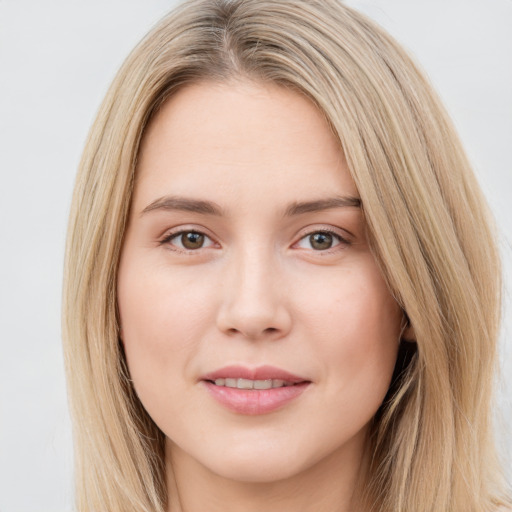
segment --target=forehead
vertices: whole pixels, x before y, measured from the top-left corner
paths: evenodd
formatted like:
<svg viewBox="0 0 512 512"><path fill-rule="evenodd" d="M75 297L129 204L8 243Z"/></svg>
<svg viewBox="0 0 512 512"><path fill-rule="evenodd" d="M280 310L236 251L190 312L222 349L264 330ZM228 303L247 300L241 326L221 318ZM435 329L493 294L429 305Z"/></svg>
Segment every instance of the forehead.
<svg viewBox="0 0 512 512"><path fill-rule="evenodd" d="M338 140L333 134L324 116L310 100L295 90L272 84L237 81L222 84L206 82L186 86L166 101L149 125L142 142L138 163L137 195L172 193L179 194L189 193L191 188L200 194L207 193L240 194L240 189L250 187L254 193L264 185L264 192L267 196L277 190L286 190L291 197L305 193L321 195L334 188L345 194L357 195Z"/></svg>

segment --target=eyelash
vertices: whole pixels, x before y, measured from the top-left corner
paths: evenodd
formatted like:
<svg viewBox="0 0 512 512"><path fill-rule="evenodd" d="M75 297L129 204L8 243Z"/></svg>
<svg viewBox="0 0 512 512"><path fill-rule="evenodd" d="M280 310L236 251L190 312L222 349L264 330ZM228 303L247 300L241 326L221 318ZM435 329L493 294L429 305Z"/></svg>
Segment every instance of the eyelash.
<svg viewBox="0 0 512 512"><path fill-rule="evenodd" d="M170 243L175 239L178 239L184 235L188 233L203 236L211 242L212 246L214 243L211 237L199 230L191 229L185 229L176 232L172 232L165 236L159 243L161 245L174 245ZM199 249L203 249L206 247L202 246L196 249L188 249L185 247L176 247L175 244L172 250L186 254L191 254L195 253Z"/></svg>
<svg viewBox="0 0 512 512"><path fill-rule="evenodd" d="M335 252L350 245L350 241L348 240L332 229L324 228L310 231L303 235L294 245L295 247L303 241L315 235L319 234L324 235L329 235L338 242L326 249L317 249L311 248L314 252L328 254Z"/></svg>
<svg viewBox="0 0 512 512"><path fill-rule="evenodd" d="M200 249L205 249L215 244L211 237L199 230L191 229L185 229L179 231L168 233L159 243L159 245L169 245L173 246L172 250L191 255L195 253ZM310 231L304 234L298 241L293 244L293 248L309 237L319 234L332 236L338 243L326 249L317 249L311 248L312 252L323 253L331 253L351 245L351 242L332 229L323 228ZM178 239L188 233L203 236L211 242L206 248L204 245L195 249L188 249L185 247L177 247L171 243L174 239Z"/></svg>

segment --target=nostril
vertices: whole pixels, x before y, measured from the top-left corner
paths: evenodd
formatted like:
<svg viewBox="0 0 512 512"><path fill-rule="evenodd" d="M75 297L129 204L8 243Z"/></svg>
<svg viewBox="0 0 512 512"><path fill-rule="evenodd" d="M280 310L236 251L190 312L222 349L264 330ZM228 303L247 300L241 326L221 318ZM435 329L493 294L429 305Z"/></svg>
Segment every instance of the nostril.
<svg viewBox="0 0 512 512"><path fill-rule="evenodd" d="M247 337L251 338L270 337L274 336L275 334L280 332L280 329L273 327L269 327L259 331L260 332L252 331L249 329L244 330L231 327L225 332L230 336L235 336L240 334Z"/></svg>

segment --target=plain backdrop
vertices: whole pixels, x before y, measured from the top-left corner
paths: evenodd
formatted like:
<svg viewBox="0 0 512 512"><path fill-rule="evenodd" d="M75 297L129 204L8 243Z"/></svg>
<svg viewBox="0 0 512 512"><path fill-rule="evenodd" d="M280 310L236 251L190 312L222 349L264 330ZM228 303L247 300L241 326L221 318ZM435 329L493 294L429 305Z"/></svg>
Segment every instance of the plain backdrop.
<svg viewBox="0 0 512 512"><path fill-rule="evenodd" d="M67 408L60 335L61 278L66 226L74 177L86 134L105 91L124 57L151 26L177 2L166 0L0 0L0 341L0 512L55 512L72 510L72 455L71 432ZM346 2L376 19L409 49L429 75L455 121L498 222L502 252L507 272L506 302L510 305L512 236L512 0L353 0ZM510 306L506 306L501 348L503 376L498 397L500 452L511 451L512 326Z"/></svg>

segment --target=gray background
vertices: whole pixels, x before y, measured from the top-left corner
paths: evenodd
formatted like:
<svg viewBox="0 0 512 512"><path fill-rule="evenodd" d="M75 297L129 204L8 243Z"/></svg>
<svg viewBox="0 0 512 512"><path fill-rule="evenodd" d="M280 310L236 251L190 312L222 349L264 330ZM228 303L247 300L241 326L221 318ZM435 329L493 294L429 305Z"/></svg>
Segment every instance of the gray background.
<svg viewBox="0 0 512 512"><path fill-rule="evenodd" d="M74 175L86 134L108 85L125 56L142 35L177 2L160 0L44 0L0 0L0 333L0 512L64 512L72 509L72 451L60 339L60 300L64 239ZM501 245L507 273L505 323L502 336L502 378L498 400L498 431L502 453L511 450L512 402L510 398L512 364L510 291L512 287L512 208L511 204L512 182L512 0L385 0L363 1L347 1L381 23L416 56L438 90L455 121L499 224Z"/></svg>

